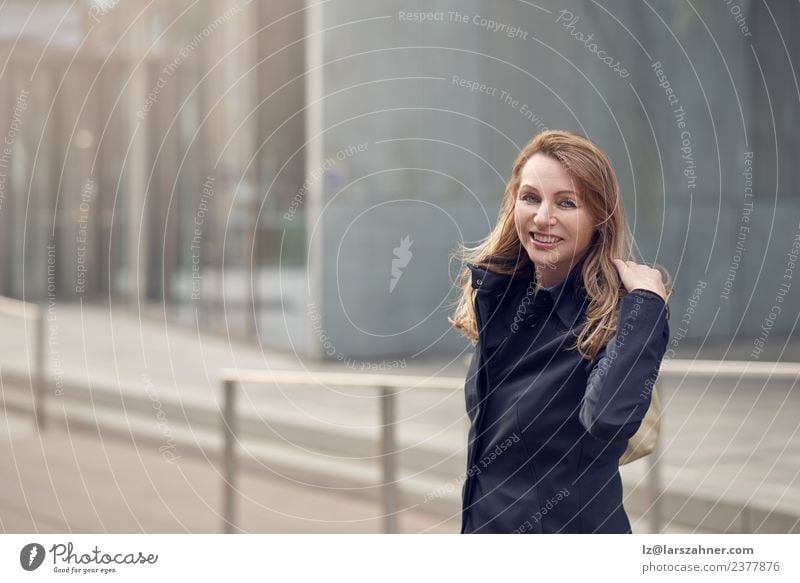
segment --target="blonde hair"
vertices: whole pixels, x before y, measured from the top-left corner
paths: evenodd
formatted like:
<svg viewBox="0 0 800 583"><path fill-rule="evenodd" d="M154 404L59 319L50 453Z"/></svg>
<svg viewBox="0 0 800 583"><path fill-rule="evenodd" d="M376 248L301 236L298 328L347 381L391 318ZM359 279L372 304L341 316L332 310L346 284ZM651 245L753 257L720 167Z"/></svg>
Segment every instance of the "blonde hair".
<svg viewBox="0 0 800 583"><path fill-rule="evenodd" d="M460 245L453 257L461 260L463 268L458 279L461 291L452 316L447 320L475 345L479 339L474 304L475 289L471 286L471 274L467 262L504 274L533 275L535 267L520 242L514 220L515 201L520 184L522 167L534 154L543 153L557 160L569 171L582 193L582 197L597 225L589 247L580 260L583 264L579 278L588 299L585 324L581 327L574 346L584 358L591 361L615 334L619 315L619 302L626 292L612 259L635 260L632 251L632 238L625 218L623 202L614 170L606 154L584 136L569 131L548 130L538 134L524 147L515 160L511 177L506 187L497 223L489 235L473 248ZM671 276L663 267L655 265L666 279L667 302L672 293Z"/></svg>

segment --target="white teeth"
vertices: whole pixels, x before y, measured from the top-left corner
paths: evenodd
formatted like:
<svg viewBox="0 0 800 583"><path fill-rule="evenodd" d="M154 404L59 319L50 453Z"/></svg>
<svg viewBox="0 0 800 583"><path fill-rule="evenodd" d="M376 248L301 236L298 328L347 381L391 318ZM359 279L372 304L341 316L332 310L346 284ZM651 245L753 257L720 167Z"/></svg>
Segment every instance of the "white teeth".
<svg viewBox="0 0 800 583"><path fill-rule="evenodd" d="M561 239L557 237L550 237L537 234L533 234L534 239L540 242L547 243L552 243L557 241Z"/></svg>

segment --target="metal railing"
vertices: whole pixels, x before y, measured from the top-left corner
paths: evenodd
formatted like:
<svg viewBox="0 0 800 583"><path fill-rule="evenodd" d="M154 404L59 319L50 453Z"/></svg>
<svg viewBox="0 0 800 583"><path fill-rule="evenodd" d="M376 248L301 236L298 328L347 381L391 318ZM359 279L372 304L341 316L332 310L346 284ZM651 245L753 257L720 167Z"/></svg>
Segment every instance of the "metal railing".
<svg viewBox="0 0 800 583"><path fill-rule="evenodd" d="M34 422L38 430L44 430L46 425L45 378L45 353L46 321L42 308L38 305L6 297L0 295L0 314L12 317L18 317L28 321L33 321L35 329L35 355L32 391L33 412Z"/></svg>
<svg viewBox="0 0 800 583"><path fill-rule="evenodd" d="M729 361L664 359L659 370L659 379L682 377L707 377L713 379L723 378L740 379L794 380L800 378L800 363L759 362L755 361ZM660 439L654 451L647 457L651 458L650 471L653 475L648 475L649 497L651 502L650 521L652 533L660 533L663 525L660 467L659 459L661 456Z"/></svg>
<svg viewBox="0 0 800 583"><path fill-rule="evenodd" d="M238 384L243 383L294 385L320 385L378 390L380 395L380 410L382 425L380 450L382 481L382 497L384 513L384 533L398 533L397 522L399 499L397 484L396 423L396 391L410 388L432 390L463 390L464 380L460 378L340 373L325 372L320 373L289 371L269 371L225 369L220 372L220 378L223 385L224 402L222 420L224 438L223 457L223 533L236 532L236 461L237 423L235 412L236 390Z"/></svg>
<svg viewBox="0 0 800 583"><path fill-rule="evenodd" d="M398 533L397 515L399 504L397 477L398 458L396 454L396 394L398 390L411 388L418 389L460 391L464 389L465 379L460 377L434 377L323 372L273 371L223 369L220 373L224 402L222 417L222 427L224 436L223 459L223 533L237 532L236 478L237 464L236 450L238 425L235 410L237 386L241 383L314 386L319 385L379 390L382 428L380 449L382 480L382 496L385 533ZM800 363L775 363L742 361L664 360L660 366L659 381L667 377L697 377L755 379L800 379ZM659 445L646 459L648 464L647 498L650 503L648 515L651 531L658 534L663 527L661 480L661 451ZM658 390L658 380L654 390Z"/></svg>

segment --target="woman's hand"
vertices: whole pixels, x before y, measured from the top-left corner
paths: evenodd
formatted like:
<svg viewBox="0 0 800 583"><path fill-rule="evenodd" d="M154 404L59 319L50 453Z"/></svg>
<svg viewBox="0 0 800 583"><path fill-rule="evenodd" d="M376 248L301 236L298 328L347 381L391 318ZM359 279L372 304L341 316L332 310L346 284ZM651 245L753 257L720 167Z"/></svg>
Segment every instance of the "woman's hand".
<svg viewBox="0 0 800 583"><path fill-rule="evenodd" d="M661 273L657 270L646 265L637 264L633 261L624 261L620 259L612 259L620 274L622 282L628 292L638 289L645 289L653 292L659 295L666 301L666 290L662 280Z"/></svg>

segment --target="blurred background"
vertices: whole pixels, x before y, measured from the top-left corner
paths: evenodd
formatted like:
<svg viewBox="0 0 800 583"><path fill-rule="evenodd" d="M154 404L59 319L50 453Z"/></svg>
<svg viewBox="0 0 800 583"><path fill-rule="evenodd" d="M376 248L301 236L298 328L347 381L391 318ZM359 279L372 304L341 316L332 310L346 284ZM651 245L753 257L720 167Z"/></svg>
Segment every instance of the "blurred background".
<svg viewBox="0 0 800 583"><path fill-rule="evenodd" d="M448 324L461 265L450 256L460 244L474 245L492 229L515 155L536 133L549 128L583 133L607 152L617 170L640 261L664 265L672 275L671 339L659 386L666 412L658 454L623 467L627 509L638 532L800 532L800 420L797 261L800 250L798 37L799 4L733 0L713 3L615 2L268 0L7 0L0 5L0 266L0 378L2 391L0 528L5 532L459 532L467 428L462 385L473 347Z"/></svg>

